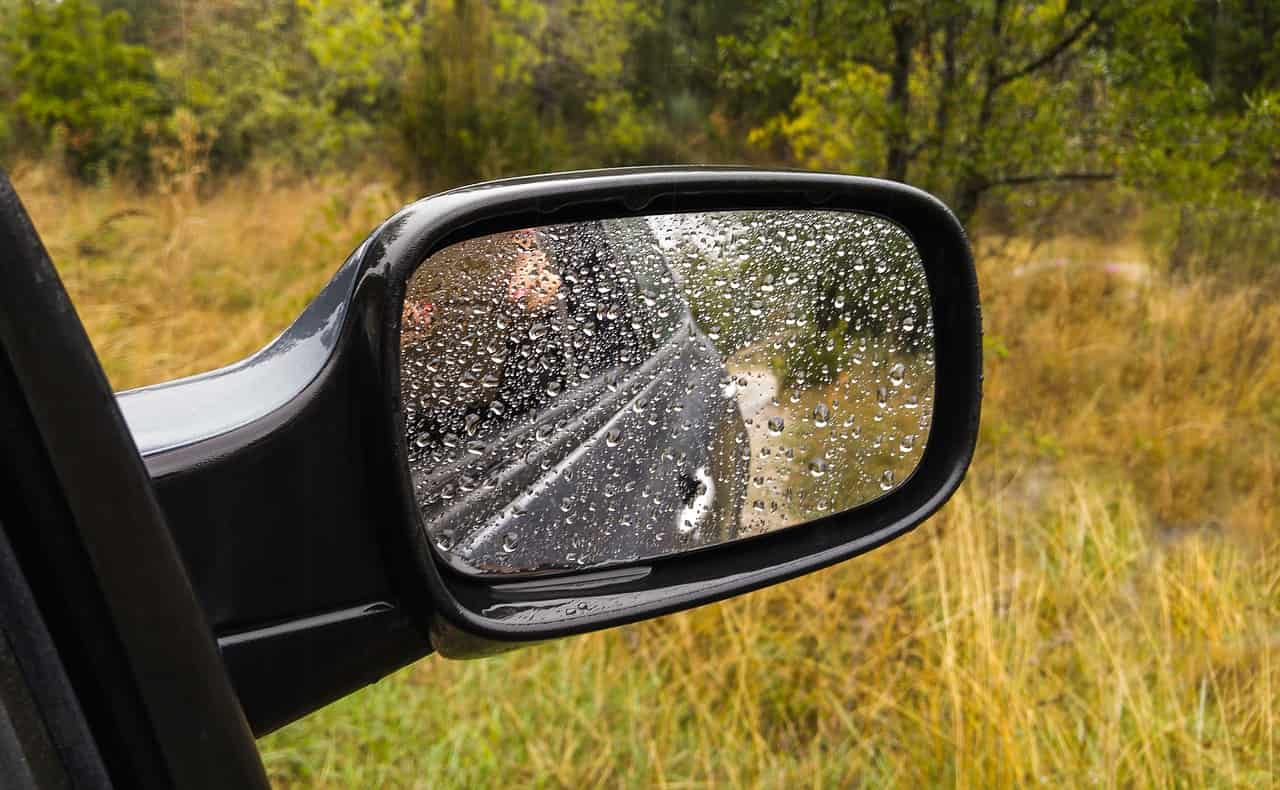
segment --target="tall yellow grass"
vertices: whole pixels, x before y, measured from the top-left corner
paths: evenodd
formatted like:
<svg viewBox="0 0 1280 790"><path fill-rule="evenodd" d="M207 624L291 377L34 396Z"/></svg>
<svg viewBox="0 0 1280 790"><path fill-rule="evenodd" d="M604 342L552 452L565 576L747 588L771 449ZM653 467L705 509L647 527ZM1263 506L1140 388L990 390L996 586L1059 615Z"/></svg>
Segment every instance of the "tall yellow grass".
<svg viewBox="0 0 1280 790"><path fill-rule="evenodd" d="M263 741L267 767L280 785L425 787L505 785L758 786L936 785L1265 786L1275 783L1280 712L1280 353L1280 296L1246 285L1172 279L1139 245L1065 238L1033 250L1013 239L979 256L987 336L986 402L978 457L964 487L942 513L907 538L840 567L726 603L650 622L472 663L428 659ZM211 197L138 195L124 188L78 189L34 167L15 178L117 388L134 386L229 362L251 351L284 327L374 223L408 197L374 179L283 183L248 178L226 184Z"/></svg>

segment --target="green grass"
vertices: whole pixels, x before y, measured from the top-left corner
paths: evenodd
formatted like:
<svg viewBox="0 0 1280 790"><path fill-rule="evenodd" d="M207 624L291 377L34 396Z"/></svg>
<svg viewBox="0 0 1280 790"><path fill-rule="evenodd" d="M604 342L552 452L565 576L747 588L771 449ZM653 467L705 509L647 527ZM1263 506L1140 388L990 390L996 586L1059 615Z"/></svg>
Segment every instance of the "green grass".
<svg viewBox="0 0 1280 790"><path fill-rule="evenodd" d="M428 659L262 740L264 760L278 785L339 787L612 786L1076 786L1268 786L1275 783L1280 710L1280 364L1280 296L1238 278L1174 278L1138 243L1061 239L1034 251L1014 240L979 255L987 334L987 395L978 457L962 490L937 517L890 546L842 566L732 601L663 619L471 662ZM408 196L358 181L228 183L211 196L140 196L121 188L83 189L29 167L15 178L117 387L133 386L233 361L276 334L331 274L361 234ZM1105 273L1092 263L1119 259L1152 263L1150 278L1134 280ZM1059 258L1069 266L1017 274L1028 261Z"/></svg>

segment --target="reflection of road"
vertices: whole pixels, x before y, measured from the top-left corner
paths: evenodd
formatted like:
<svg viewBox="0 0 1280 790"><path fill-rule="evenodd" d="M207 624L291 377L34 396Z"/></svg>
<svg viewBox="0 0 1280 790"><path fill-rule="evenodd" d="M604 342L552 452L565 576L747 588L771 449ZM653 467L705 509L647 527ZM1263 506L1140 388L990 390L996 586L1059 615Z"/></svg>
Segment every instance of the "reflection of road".
<svg viewBox="0 0 1280 790"><path fill-rule="evenodd" d="M738 381L738 390L737 394L738 404L744 419L751 420L780 395L780 384L773 372L767 369L743 367L735 370L731 368L731 371ZM762 414L762 419L767 420L771 413Z"/></svg>
<svg viewBox="0 0 1280 790"><path fill-rule="evenodd" d="M749 481L743 523L747 535L771 531L792 525L795 521L783 507L773 508L774 503L779 504L775 484L763 489L754 482L761 475L777 477L777 460L767 464L761 450L767 447L773 452L781 451L782 445L769 434L768 421L772 417L786 416L786 410L781 406L782 388L777 376L767 367L740 363L730 360L726 365L736 384L738 405L747 428L751 446L751 459L748 477ZM757 501L766 503L763 511L754 507Z"/></svg>

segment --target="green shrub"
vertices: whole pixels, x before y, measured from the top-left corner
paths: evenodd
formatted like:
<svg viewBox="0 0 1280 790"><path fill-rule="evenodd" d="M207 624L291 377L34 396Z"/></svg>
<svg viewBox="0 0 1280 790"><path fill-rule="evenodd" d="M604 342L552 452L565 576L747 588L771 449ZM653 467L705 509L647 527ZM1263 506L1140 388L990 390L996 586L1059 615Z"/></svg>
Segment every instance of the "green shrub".
<svg viewBox="0 0 1280 790"><path fill-rule="evenodd" d="M166 111L149 49L126 43L122 35L130 17L120 10L105 14L90 0L25 0L16 11L13 30L6 43L12 71L14 126L23 146L38 152L59 148L67 167L78 177L94 180L122 167L144 175L148 166L148 140Z"/></svg>

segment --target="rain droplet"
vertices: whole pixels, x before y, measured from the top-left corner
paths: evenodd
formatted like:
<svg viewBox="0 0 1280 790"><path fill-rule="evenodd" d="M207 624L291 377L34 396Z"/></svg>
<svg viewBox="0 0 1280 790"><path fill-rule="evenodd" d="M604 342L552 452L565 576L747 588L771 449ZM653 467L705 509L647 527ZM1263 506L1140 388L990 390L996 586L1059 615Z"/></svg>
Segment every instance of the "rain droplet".
<svg viewBox="0 0 1280 790"><path fill-rule="evenodd" d="M531 340L537 340L543 337L548 333L550 328L548 324L540 322L532 325L528 331L528 335Z"/></svg>
<svg viewBox="0 0 1280 790"><path fill-rule="evenodd" d="M890 369L888 373L889 380L894 386L898 386L903 383L905 376L905 365L900 362L894 364Z"/></svg>
<svg viewBox="0 0 1280 790"><path fill-rule="evenodd" d="M915 441L915 434L907 434L902 437L899 447L899 450L904 453L910 452L913 449Z"/></svg>
<svg viewBox="0 0 1280 790"><path fill-rule="evenodd" d="M610 429L606 434L606 444L610 447L615 447L620 443L621 437L621 432L617 429Z"/></svg>
<svg viewBox="0 0 1280 790"><path fill-rule="evenodd" d="M502 540L501 548L504 553L512 553L516 548L519 542L518 537L513 533L507 533Z"/></svg>
<svg viewBox="0 0 1280 790"><path fill-rule="evenodd" d="M811 461L809 465L809 470L811 475L816 478L820 478L826 474L828 470L828 465L825 459L818 458Z"/></svg>
<svg viewBox="0 0 1280 790"><path fill-rule="evenodd" d="M827 426L830 418L830 409L825 403L819 403L813 409L812 414L815 426L820 428Z"/></svg>
<svg viewBox="0 0 1280 790"><path fill-rule="evenodd" d="M767 428L771 436L779 436L783 430L785 425L783 417L779 416L770 417L767 423Z"/></svg>
<svg viewBox="0 0 1280 790"><path fill-rule="evenodd" d="M895 476L892 469L886 469L882 474L880 480L880 487L882 491L887 491L893 488L894 484Z"/></svg>

